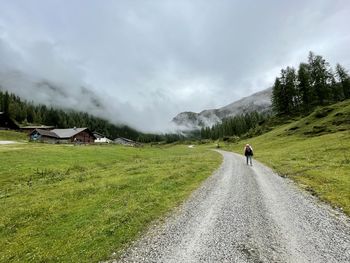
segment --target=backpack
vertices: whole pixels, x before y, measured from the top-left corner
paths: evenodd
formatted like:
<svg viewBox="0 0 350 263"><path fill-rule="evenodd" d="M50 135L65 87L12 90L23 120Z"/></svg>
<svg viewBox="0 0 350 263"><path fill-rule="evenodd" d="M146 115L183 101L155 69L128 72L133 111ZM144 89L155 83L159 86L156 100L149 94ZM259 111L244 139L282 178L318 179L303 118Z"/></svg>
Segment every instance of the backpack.
<svg viewBox="0 0 350 263"><path fill-rule="evenodd" d="M253 152L250 146L248 146L247 148L246 146L245 154L248 155L253 155Z"/></svg>

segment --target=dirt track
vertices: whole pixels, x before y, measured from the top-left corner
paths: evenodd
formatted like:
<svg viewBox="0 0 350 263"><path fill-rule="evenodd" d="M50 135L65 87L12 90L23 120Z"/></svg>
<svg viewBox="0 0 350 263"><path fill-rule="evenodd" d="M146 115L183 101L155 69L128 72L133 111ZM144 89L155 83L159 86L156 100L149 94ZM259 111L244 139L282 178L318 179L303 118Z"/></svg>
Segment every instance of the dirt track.
<svg viewBox="0 0 350 263"><path fill-rule="evenodd" d="M301 191L290 181L282 178L273 173L270 169L255 161L253 167L246 165L243 157L236 154L219 151L224 157L224 162L218 171L203 184L182 207L162 224L155 226L142 238L126 251L120 262L319 262L350 262L350 225L349 218L331 209L308 194Z"/></svg>
<svg viewBox="0 0 350 263"><path fill-rule="evenodd" d="M0 140L0 145L15 144L19 143L15 141L10 141Z"/></svg>

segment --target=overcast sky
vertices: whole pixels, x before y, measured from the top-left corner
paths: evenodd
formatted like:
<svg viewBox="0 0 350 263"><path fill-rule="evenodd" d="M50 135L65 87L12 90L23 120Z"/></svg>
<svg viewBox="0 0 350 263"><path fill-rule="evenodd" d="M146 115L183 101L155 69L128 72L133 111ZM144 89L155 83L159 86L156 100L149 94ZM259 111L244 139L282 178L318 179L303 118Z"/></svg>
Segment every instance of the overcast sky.
<svg viewBox="0 0 350 263"><path fill-rule="evenodd" d="M59 106L79 109L103 116L116 123L124 123L145 131L164 131L173 117L181 111L199 111L223 106L250 94L270 87L281 68L288 65L297 66L299 62L305 61L310 50L323 56L333 65L338 62L350 70L350 0L295 0L291 1L273 0L258 1L212 0L143 0L137 1L99 0L0 0L0 84L2 88L15 92L27 99Z"/></svg>

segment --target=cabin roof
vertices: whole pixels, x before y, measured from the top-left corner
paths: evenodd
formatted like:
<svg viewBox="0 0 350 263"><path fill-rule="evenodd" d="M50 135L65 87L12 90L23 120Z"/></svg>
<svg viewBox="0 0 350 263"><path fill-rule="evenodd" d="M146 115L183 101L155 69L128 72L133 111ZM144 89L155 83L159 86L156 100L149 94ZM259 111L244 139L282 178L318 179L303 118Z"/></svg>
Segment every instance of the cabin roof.
<svg viewBox="0 0 350 263"><path fill-rule="evenodd" d="M137 143L137 142L130 139L128 139L123 137L119 137L115 139L115 141L120 140L131 143Z"/></svg>
<svg viewBox="0 0 350 263"><path fill-rule="evenodd" d="M54 126L38 125L28 125L30 126L25 126L19 127L22 129L53 129L54 127Z"/></svg>
<svg viewBox="0 0 350 263"><path fill-rule="evenodd" d="M33 134L35 132L39 133L41 135L49 137L58 138L59 138L57 134L51 131L44 130L40 129L36 129L30 134Z"/></svg>
<svg viewBox="0 0 350 263"><path fill-rule="evenodd" d="M79 133L88 129L85 127L83 128L76 128L58 129L54 129L50 131L54 133L60 138L70 138Z"/></svg>
<svg viewBox="0 0 350 263"><path fill-rule="evenodd" d="M106 138L108 137L102 134L97 132L93 132L93 135L97 138L95 139L102 138Z"/></svg>

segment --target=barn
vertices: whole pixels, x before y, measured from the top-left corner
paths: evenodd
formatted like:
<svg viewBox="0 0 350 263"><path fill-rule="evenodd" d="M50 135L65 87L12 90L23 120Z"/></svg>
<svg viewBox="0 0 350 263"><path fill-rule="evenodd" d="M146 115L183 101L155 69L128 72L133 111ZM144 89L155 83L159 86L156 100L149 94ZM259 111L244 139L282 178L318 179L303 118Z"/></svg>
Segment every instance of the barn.
<svg viewBox="0 0 350 263"><path fill-rule="evenodd" d="M89 143L93 143L95 139L95 138L92 132L87 128L79 128L73 127L75 128L61 129L54 129L50 131L53 132L59 137L61 143L85 143L83 144Z"/></svg>
<svg viewBox="0 0 350 263"><path fill-rule="evenodd" d="M52 143L68 143L85 144L94 143L95 138L92 132L87 128L77 128L73 128L63 129L54 129L49 131L41 129L36 129L29 134L31 141L36 141Z"/></svg>
<svg viewBox="0 0 350 263"><path fill-rule="evenodd" d="M126 138L120 137L114 140L115 145L116 144L120 144L126 146L138 147L142 146L141 144L135 141L134 141Z"/></svg>
<svg viewBox="0 0 350 263"><path fill-rule="evenodd" d="M30 141L34 141L52 143L58 143L59 141L58 135L50 131L41 129L34 129L30 134Z"/></svg>

